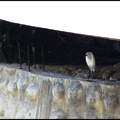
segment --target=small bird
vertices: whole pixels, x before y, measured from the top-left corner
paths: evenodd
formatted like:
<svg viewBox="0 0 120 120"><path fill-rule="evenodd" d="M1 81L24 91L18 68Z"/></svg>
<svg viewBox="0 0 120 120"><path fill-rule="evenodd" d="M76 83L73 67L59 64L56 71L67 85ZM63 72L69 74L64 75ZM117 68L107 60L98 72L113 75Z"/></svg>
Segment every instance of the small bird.
<svg viewBox="0 0 120 120"><path fill-rule="evenodd" d="M86 61L87 64L90 70L89 70L89 74L88 79L90 78L90 71L91 69L92 73L95 72L95 66L96 62L95 64L95 58L92 52L87 52L85 57Z"/></svg>

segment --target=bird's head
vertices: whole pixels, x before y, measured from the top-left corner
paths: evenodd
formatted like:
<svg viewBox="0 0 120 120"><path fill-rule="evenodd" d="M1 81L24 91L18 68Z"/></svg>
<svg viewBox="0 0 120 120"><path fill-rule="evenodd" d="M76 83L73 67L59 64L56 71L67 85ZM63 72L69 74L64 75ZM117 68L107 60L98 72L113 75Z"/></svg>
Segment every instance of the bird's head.
<svg viewBox="0 0 120 120"><path fill-rule="evenodd" d="M88 52L84 55L87 56L89 56L93 53L89 52Z"/></svg>

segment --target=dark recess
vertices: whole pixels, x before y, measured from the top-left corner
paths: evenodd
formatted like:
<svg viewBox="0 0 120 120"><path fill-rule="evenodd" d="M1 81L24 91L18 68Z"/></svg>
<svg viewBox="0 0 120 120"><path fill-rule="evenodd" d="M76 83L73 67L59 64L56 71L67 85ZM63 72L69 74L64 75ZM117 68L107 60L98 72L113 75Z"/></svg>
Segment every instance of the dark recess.
<svg viewBox="0 0 120 120"><path fill-rule="evenodd" d="M28 59L27 54L27 45L29 45L30 62L30 66L34 64L33 60L31 42L35 48L35 62L41 64L42 64L42 45L44 49L44 61L45 65L49 65L53 64L58 65L77 65L86 64L85 61L85 53L89 51L89 52L93 52L94 56L95 55L97 65L98 64L107 64L105 65L113 64L119 62L120 62L120 42L118 41L97 37L83 35L65 32L46 29L34 27L18 24L13 23L2 20L0 20L0 62L13 63L19 63L18 42L20 43L21 51L21 62L23 63L27 63Z"/></svg>

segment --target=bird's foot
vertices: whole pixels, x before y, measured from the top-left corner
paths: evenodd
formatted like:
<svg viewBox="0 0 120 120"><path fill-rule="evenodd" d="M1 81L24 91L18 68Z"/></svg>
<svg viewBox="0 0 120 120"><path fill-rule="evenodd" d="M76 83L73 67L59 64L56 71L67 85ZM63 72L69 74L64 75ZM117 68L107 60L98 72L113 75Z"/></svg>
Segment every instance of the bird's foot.
<svg viewBox="0 0 120 120"><path fill-rule="evenodd" d="M89 74L88 77L88 81L89 79L89 78L93 78L93 74Z"/></svg>
<svg viewBox="0 0 120 120"><path fill-rule="evenodd" d="M91 74L90 78L93 78L93 74Z"/></svg>
<svg viewBox="0 0 120 120"><path fill-rule="evenodd" d="M90 74L88 74L88 81L90 77Z"/></svg>

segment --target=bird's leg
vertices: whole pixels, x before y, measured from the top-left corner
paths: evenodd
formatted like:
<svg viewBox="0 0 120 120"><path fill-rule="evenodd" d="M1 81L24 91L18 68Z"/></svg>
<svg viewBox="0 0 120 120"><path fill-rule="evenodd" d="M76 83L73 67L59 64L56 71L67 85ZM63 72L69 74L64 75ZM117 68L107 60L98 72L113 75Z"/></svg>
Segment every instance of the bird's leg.
<svg viewBox="0 0 120 120"><path fill-rule="evenodd" d="M90 69L89 72L88 79L89 81L90 75Z"/></svg>
<svg viewBox="0 0 120 120"><path fill-rule="evenodd" d="M93 77L93 70L91 73L92 78L91 76L92 79Z"/></svg>

